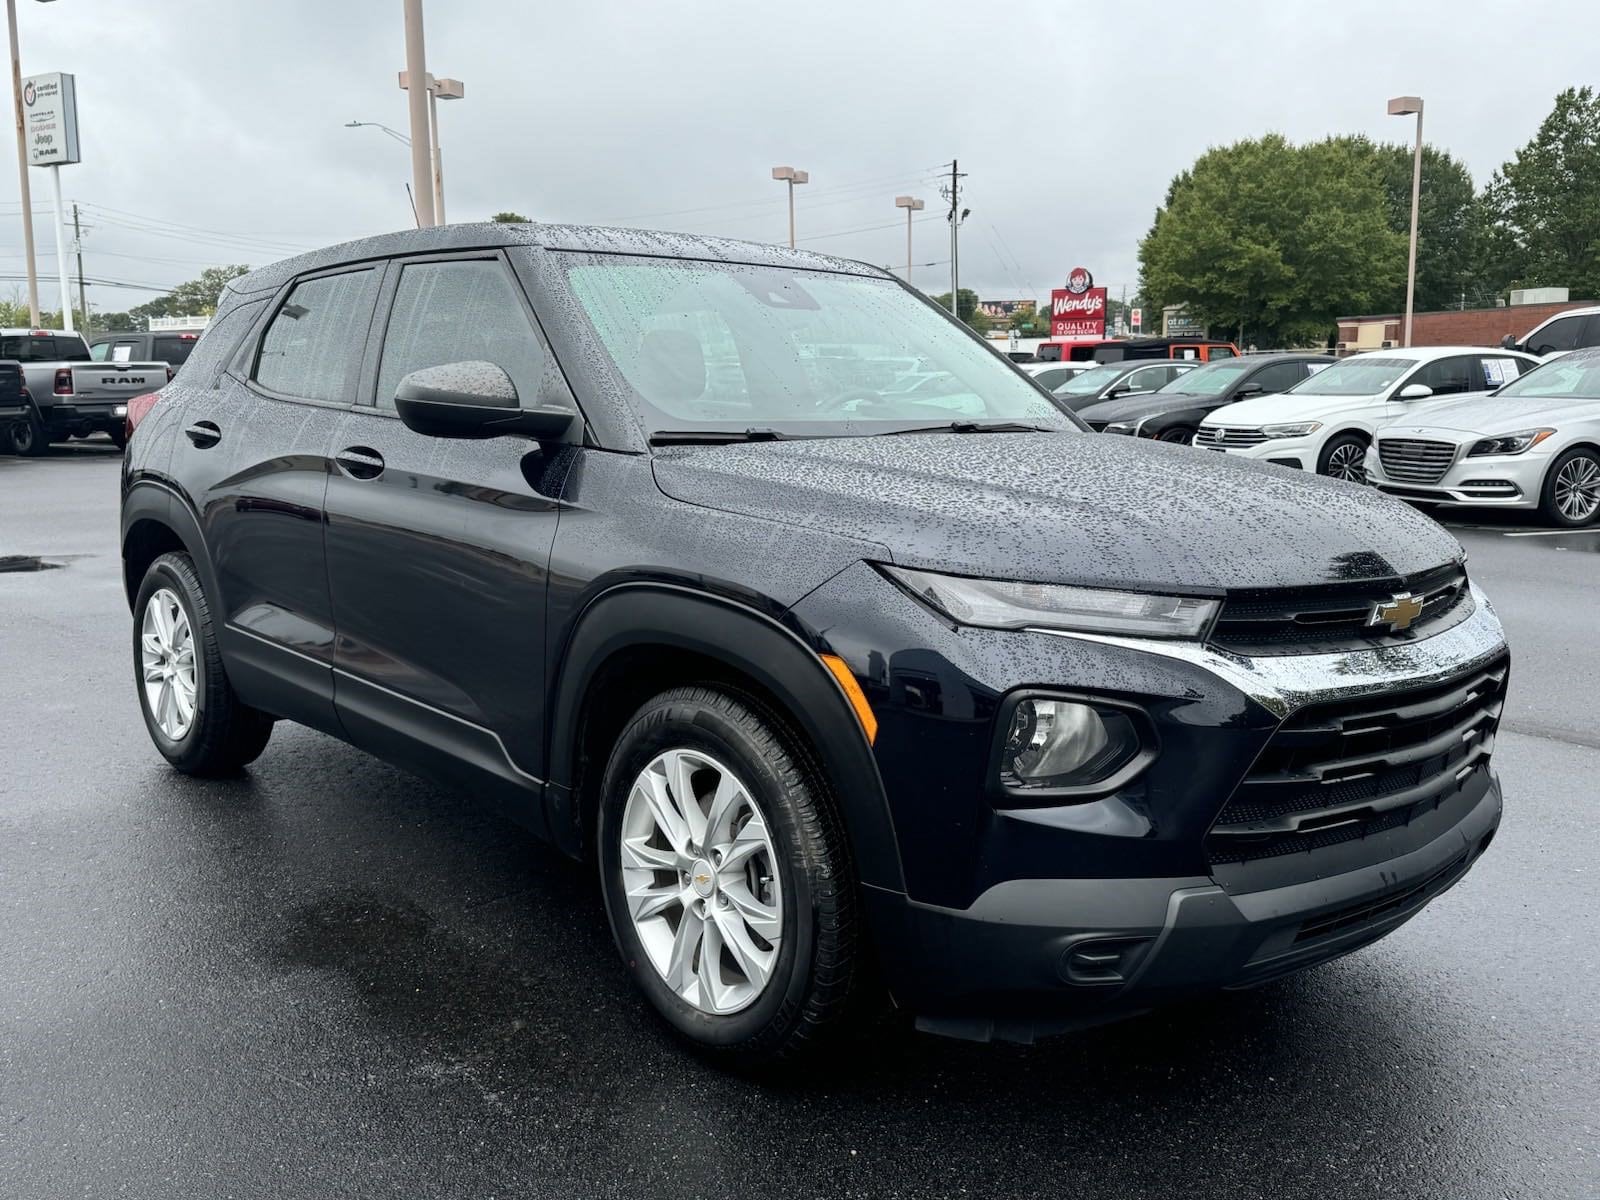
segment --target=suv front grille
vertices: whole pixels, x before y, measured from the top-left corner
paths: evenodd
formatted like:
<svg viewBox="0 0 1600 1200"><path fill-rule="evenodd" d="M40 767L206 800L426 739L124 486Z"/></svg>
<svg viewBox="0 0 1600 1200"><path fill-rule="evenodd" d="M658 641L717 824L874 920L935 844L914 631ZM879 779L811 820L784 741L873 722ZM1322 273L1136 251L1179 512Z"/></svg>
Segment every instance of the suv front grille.
<svg viewBox="0 0 1600 1200"><path fill-rule="evenodd" d="M1193 444L1201 447L1248 447L1258 445L1266 441L1266 436L1260 429L1250 428L1202 425L1195 438Z"/></svg>
<svg viewBox="0 0 1600 1200"><path fill-rule="evenodd" d="M1427 638L1471 614L1472 604L1465 571L1453 563L1410 576L1322 587L1239 591L1228 594L1211 636L1212 644L1236 652L1257 655L1324 652ZM1422 600L1422 612L1405 631L1397 632L1370 624L1375 606L1406 592Z"/></svg>
<svg viewBox="0 0 1600 1200"><path fill-rule="evenodd" d="M1208 833L1206 847L1212 866L1316 850L1404 825L1456 795L1480 770L1486 772L1503 705L1509 668L1505 659L1429 687L1304 707L1281 724Z"/></svg>
<svg viewBox="0 0 1600 1200"><path fill-rule="evenodd" d="M1457 449L1455 444L1441 441L1401 438L1378 438L1377 443L1380 462L1386 475L1396 482L1416 484L1433 484L1438 482L1453 463Z"/></svg>

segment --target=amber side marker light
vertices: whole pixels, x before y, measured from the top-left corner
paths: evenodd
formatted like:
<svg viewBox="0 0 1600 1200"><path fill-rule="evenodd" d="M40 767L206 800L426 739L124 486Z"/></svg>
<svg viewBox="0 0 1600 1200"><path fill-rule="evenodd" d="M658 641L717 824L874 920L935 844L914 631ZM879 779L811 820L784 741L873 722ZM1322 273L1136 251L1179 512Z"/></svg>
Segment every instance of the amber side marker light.
<svg viewBox="0 0 1600 1200"><path fill-rule="evenodd" d="M839 656L823 653L820 658L843 689L861 725L869 743L874 743L878 727L878 723L858 682L848 666Z"/></svg>

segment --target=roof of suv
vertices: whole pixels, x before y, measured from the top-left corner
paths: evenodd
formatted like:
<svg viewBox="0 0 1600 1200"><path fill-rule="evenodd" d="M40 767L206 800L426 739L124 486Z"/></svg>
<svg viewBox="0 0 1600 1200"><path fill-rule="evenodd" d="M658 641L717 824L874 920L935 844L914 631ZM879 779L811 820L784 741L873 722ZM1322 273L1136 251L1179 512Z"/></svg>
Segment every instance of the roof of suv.
<svg viewBox="0 0 1600 1200"><path fill-rule="evenodd" d="M1463 345L1448 346L1399 348L1385 350L1367 351L1357 355L1350 355L1337 361L1343 362L1358 358L1404 359L1419 362L1465 354L1490 353L1501 354L1522 352L1508 352L1498 347Z"/></svg>
<svg viewBox="0 0 1600 1200"><path fill-rule="evenodd" d="M242 293L271 292L296 275L346 263L405 255L517 245L566 250L786 266L893 278L878 268L856 261L752 241L660 231L559 224L476 222L393 232L333 245L264 266L231 282L230 289Z"/></svg>

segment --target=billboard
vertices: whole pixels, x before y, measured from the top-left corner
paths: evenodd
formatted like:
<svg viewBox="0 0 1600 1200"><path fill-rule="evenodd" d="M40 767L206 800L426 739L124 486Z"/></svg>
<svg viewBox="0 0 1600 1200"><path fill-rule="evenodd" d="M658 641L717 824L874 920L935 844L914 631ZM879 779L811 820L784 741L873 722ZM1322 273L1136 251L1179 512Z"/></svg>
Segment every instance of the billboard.
<svg viewBox="0 0 1600 1200"><path fill-rule="evenodd" d="M23 83L24 122L29 166L58 166L80 162L75 97L75 78L72 74L52 73L29 77Z"/></svg>
<svg viewBox="0 0 1600 1200"><path fill-rule="evenodd" d="M981 300L978 305L979 311L989 318L1005 320L1017 315L1032 314L1037 304L1031 299L1018 299L1016 300Z"/></svg>
<svg viewBox="0 0 1600 1200"><path fill-rule="evenodd" d="M1084 341L1105 339L1107 288L1094 286L1092 274L1085 268L1077 267L1069 274L1064 288L1054 289L1051 295L1051 338L1057 340Z"/></svg>

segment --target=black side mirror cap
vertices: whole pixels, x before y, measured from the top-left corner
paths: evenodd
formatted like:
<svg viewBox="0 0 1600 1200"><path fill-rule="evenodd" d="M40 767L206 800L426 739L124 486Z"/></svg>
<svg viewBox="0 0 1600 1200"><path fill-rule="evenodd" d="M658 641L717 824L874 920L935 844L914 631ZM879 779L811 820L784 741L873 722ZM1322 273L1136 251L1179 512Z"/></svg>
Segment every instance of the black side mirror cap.
<svg viewBox="0 0 1600 1200"><path fill-rule="evenodd" d="M1265 389L1260 383L1252 382L1247 382L1239 386L1234 393L1235 399L1251 396L1260 395L1265 393Z"/></svg>
<svg viewBox="0 0 1600 1200"><path fill-rule="evenodd" d="M1510 350L1520 350L1514 335L1507 334L1502 337L1500 344L1502 348Z"/></svg>
<svg viewBox="0 0 1600 1200"><path fill-rule="evenodd" d="M522 409L514 382L500 366L486 361L463 361L426 368L409 373L398 383L394 400L397 413L408 428L428 436L482 439L509 434L523 434L541 440L558 438L570 427L577 413L565 408Z"/></svg>

